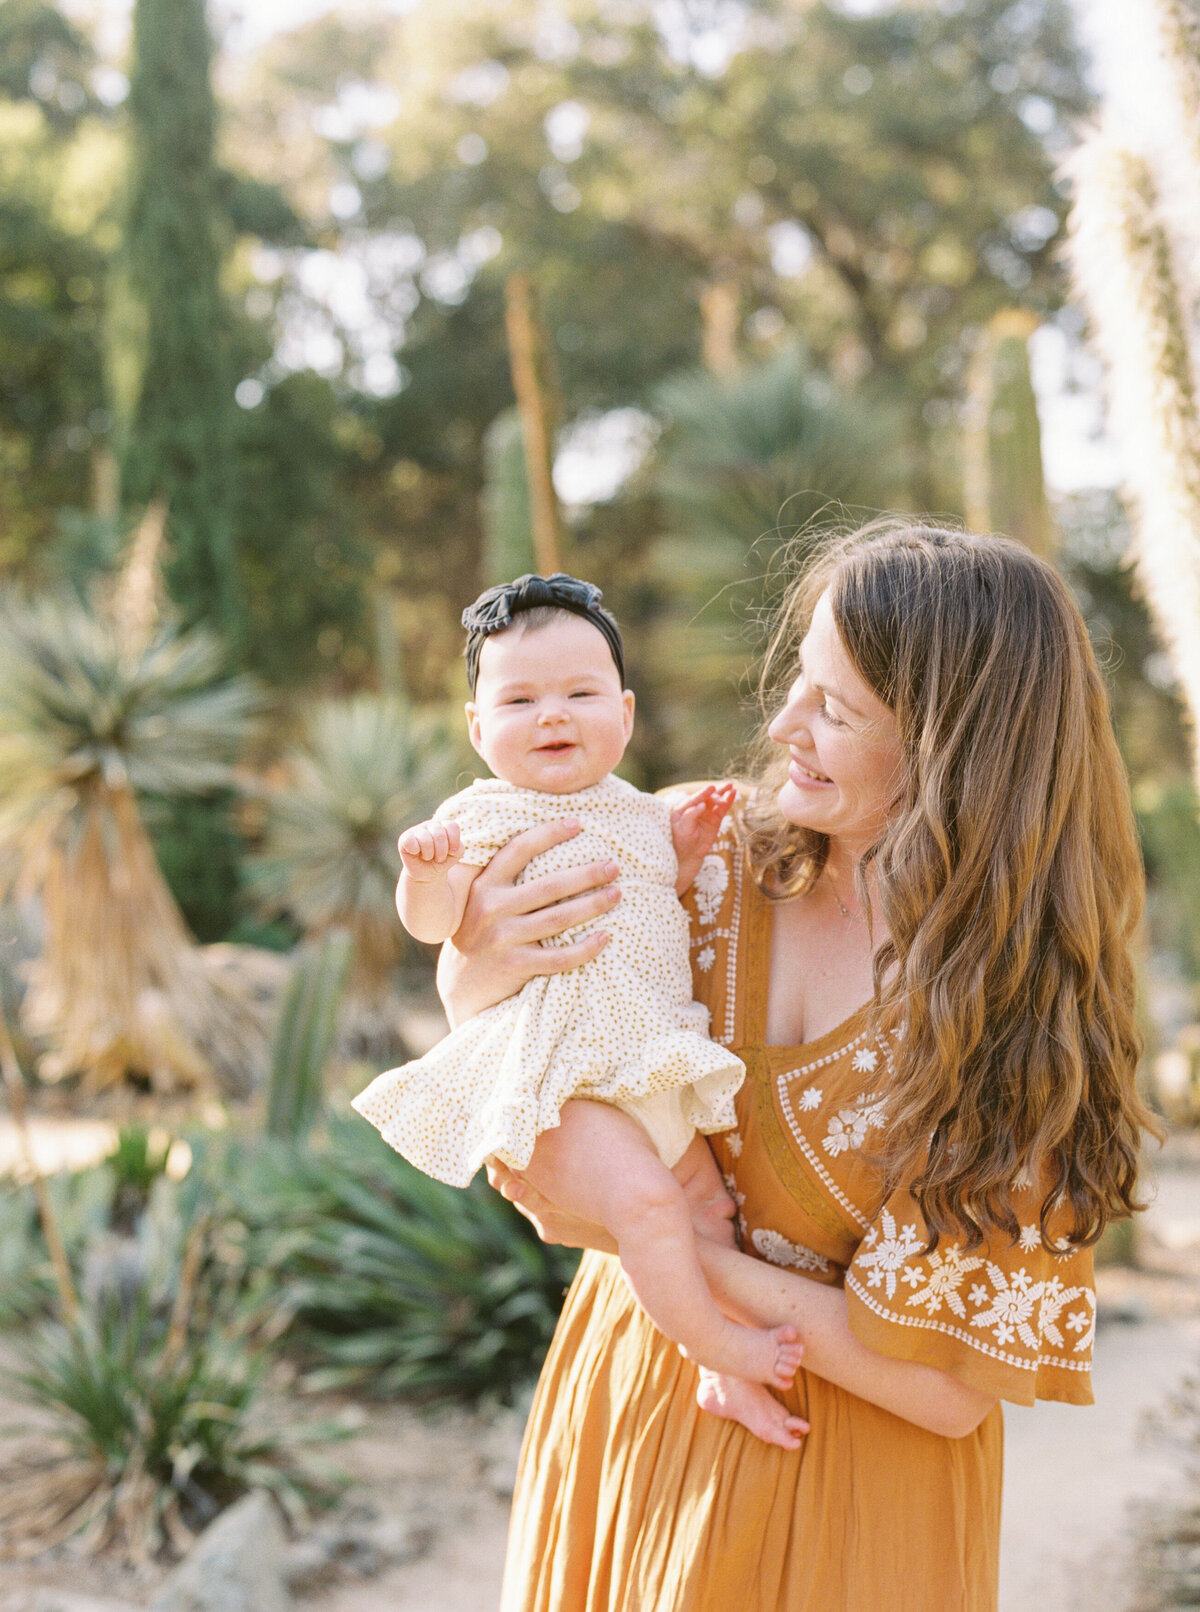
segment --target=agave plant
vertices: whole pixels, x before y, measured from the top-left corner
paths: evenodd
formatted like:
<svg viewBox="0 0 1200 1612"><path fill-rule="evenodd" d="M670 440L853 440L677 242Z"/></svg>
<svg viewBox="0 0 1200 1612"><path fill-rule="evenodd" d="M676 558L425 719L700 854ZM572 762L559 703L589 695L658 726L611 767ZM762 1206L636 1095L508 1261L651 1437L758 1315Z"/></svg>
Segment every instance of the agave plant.
<svg viewBox="0 0 1200 1612"><path fill-rule="evenodd" d="M90 1550L112 1550L131 1561L182 1554L222 1507L251 1488L269 1488L292 1514L300 1514L326 1483L315 1467L300 1458L299 1445L346 1431L329 1422L300 1425L269 1410L262 1394L266 1364L219 1283L213 1283L202 1245L205 1225L197 1223L184 1254L173 1306L166 1313L143 1291L128 1305L107 1293L72 1326L48 1325L25 1342L22 1363L8 1375L9 1390L48 1413L57 1441L44 1437L9 1462L0 1481L0 1544L7 1555L42 1549L75 1536Z"/></svg>
<svg viewBox="0 0 1200 1612"><path fill-rule="evenodd" d="M462 757L442 718L417 711L397 696L359 695L349 699L324 701L311 714L304 740L287 759L289 782L269 795L261 852L250 862L250 884L266 912L288 914L310 936L336 929L345 930L353 940L354 967L349 991L361 998L378 993L403 952L407 940L395 914L394 892L401 865L395 843L401 828L426 816L452 788Z"/></svg>
<svg viewBox="0 0 1200 1612"><path fill-rule="evenodd" d="M251 1263L291 1319L285 1342L308 1364L308 1386L471 1400L509 1397L537 1374L578 1255L541 1244L513 1208L479 1180L464 1192L425 1177L392 1150L355 1115L334 1117L322 1150L255 1149L238 1207L251 1220Z"/></svg>
<svg viewBox="0 0 1200 1612"><path fill-rule="evenodd" d="M259 697L247 679L223 676L223 653L212 635L161 621L134 632L120 628L115 613L88 610L72 598L26 600L12 593L0 602L0 865L20 891L40 898L44 936L22 1009L25 1027L50 1046L39 1067L44 1079L81 1073L95 1086L111 1085L132 1071L160 1088L212 1082L214 1073L231 1085L245 1079L249 1037L260 1032L235 994L206 970L158 866L140 814L138 796L201 793L232 783L232 763L245 737Z"/></svg>

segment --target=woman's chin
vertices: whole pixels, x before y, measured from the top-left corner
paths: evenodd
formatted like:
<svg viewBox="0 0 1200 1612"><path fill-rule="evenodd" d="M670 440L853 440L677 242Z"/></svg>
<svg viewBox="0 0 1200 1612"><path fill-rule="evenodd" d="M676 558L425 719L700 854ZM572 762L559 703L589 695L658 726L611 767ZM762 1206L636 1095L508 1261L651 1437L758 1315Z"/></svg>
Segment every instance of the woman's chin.
<svg viewBox="0 0 1200 1612"><path fill-rule="evenodd" d="M813 799L809 791L798 786L789 779L784 783L777 796L777 804L782 815L795 826L823 832L826 813L821 809L822 803Z"/></svg>

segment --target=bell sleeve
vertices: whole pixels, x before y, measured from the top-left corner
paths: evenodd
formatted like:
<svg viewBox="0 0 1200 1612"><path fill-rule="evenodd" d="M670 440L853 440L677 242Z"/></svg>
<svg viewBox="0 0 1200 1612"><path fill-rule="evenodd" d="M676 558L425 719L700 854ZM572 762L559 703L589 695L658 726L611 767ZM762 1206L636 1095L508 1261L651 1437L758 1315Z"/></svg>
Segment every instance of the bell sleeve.
<svg viewBox="0 0 1200 1612"><path fill-rule="evenodd" d="M914 1361L943 1370L985 1393L1025 1406L1039 1398L1086 1405L1093 1403L1090 1375L1096 1308L1091 1249L1047 1250L1041 1239L1036 1193L1021 1191L1014 1202L1021 1228L1015 1243L1004 1234L969 1251L964 1241L941 1239L936 1249L926 1253L927 1227L910 1193L900 1190L884 1204L869 1227L847 1271L845 1282L851 1331L862 1343L888 1357Z"/></svg>

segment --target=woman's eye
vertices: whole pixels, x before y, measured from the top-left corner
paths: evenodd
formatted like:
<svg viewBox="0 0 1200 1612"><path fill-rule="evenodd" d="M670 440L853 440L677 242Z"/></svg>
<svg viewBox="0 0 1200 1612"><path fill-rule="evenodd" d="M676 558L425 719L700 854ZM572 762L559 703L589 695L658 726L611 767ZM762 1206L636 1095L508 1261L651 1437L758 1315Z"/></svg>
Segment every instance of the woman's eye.
<svg viewBox="0 0 1200 1612"><path fill-rule="evenodd" d="M843 727L846 725L844 721L836 716L827 705L823 704L820 708L820 713L828 724L834 727Z"/></svg>

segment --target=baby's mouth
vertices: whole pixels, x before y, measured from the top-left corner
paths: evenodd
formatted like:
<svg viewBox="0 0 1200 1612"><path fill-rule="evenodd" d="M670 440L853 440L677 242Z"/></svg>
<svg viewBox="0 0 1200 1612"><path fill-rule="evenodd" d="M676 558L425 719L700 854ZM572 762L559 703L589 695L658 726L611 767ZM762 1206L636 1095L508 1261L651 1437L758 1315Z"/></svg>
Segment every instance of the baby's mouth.
<svg viewBox="0 0 1200 1612"><path fill-rule="evenodd" d="M570 741L557 741L544 745L538 747L539 753L560 753L574 748L574 744Z"/></svg>

